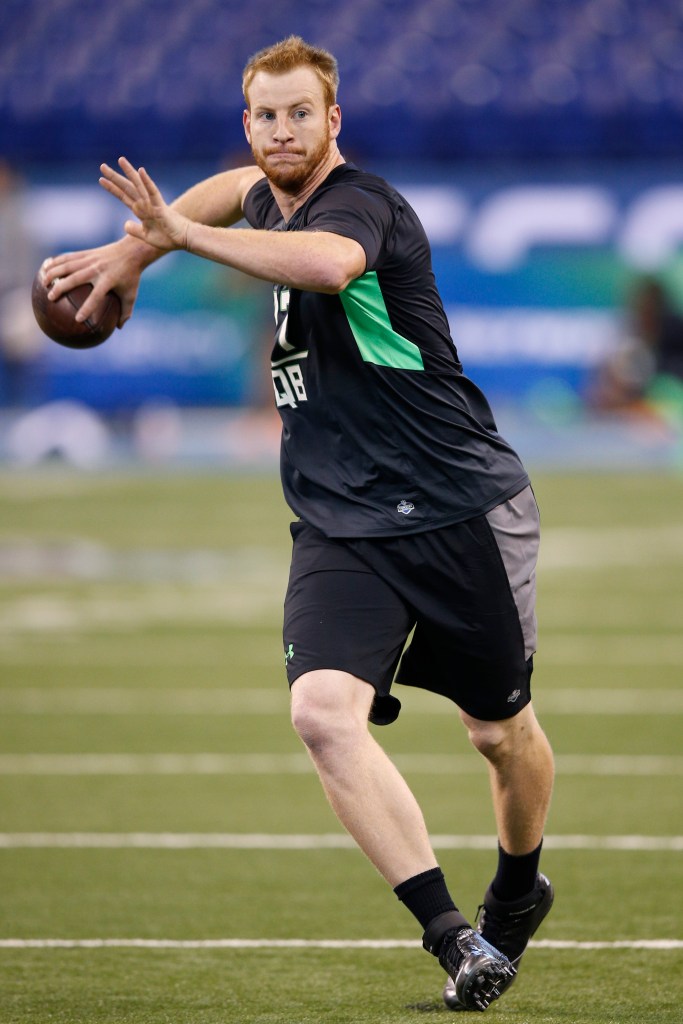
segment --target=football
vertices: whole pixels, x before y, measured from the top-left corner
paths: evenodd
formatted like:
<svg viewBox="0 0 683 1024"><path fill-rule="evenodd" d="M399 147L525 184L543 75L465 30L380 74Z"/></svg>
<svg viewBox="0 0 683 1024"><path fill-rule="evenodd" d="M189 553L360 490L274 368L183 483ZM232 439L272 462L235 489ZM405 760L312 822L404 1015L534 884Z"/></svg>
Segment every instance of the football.
<svg viewBox="0 0 683 1024"><path fill-rule="evenodd" d="M75 315L91 291L93 285L87 284L76 287L53 302L47 297L48 290L42 280L40 272L37 273L32 286L32 302L35 318L43 333L56 342L64 346L75 349L85 349L97 346L109 338L118 324L121 313L121 303L115 292L109 292L91 315L84 322L76 322Z"/></svg>

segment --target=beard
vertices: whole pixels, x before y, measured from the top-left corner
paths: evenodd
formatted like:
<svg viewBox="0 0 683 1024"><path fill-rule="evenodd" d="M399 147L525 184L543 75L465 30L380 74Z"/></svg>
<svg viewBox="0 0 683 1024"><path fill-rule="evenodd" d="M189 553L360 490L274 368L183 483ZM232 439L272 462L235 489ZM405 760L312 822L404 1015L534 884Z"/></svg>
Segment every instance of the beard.
<svg viewBox="0 0 683 1024"><path fill-rule="evenodd" d="M252 154L257 165L264 173L269 181L286 194L297 195L327 155L331 141L329 126L325 130L313 149L305 156L297 149L284 149L277 147L271 147L259 150L252 145ZM304 157L292 164L286 163L273 165L268 158L278 153L290 153Z"/></svg>

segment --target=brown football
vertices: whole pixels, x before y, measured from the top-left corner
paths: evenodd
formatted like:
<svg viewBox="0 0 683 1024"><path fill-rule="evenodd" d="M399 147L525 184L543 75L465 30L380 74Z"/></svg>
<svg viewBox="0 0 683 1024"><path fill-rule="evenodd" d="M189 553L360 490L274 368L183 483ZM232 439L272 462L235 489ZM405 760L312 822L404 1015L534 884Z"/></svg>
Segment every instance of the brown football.
<svg viewBox="0 0 683 1024"><path fill-rule="evenodd" d="M32 290L32 302L34 314L39 327L48 337L64 346L75 349L85 349L97 346L109 338L118 324L121 313L121 303L115 292L109 292L88 319L79 323L75 319L76 313L87 297L92 289L91 283L78 286L55 301L51 301L47 296L47 289L43 283L39 271L34 280Z"/></svg>

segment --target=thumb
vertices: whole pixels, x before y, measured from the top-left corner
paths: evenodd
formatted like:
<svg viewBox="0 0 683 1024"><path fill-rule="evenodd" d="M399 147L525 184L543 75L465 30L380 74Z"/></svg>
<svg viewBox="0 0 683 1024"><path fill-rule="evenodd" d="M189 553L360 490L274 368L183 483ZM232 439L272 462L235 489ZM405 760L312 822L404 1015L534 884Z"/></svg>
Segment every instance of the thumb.
<svg viewBox="0 0 683 1024"><path fill-rule="evenodd" d="M144 239L144 228L138 221L132 220L126 220L124 224L124 229L126 233L134 237Z"/></svg>

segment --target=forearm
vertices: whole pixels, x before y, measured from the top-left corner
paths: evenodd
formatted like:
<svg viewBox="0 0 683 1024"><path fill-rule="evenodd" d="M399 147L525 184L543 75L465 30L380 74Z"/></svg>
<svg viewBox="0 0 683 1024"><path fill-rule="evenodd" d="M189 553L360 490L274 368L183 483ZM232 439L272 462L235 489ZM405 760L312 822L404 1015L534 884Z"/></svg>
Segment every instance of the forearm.
<svg viewBox="0 0 683 1024"><path fill-rule="evenodd" d="M329 232L294 232L290 233L234 228L226 229L192 222L187 233L187 248L190 253L227 265L257 278L303 290L337 294L365 270L365 253L357 242Z"/></svg>
<svg viewBox="0 0 683 1024"><path fill-rule="evenodd" d="M209 179L185 193L172 207L166 204L156 184L144 168L136 169L123 157L118 161L123 174L103 165L102 186L128 207L137 219L125 221L125 231L135 240L157 248L161 253L175 249L184 249L198 256L226 265L260 279L305 290L334 294L343 291L351 281L365 272L366 264L365 251L357 241L331 232L321 231L284 232L244 229L207 224L206 220L219 220L222 225L240 219L248 190L264 176L257 167L240 168ZM154 257L142 250L142 258L151 261Z"/></svg>

